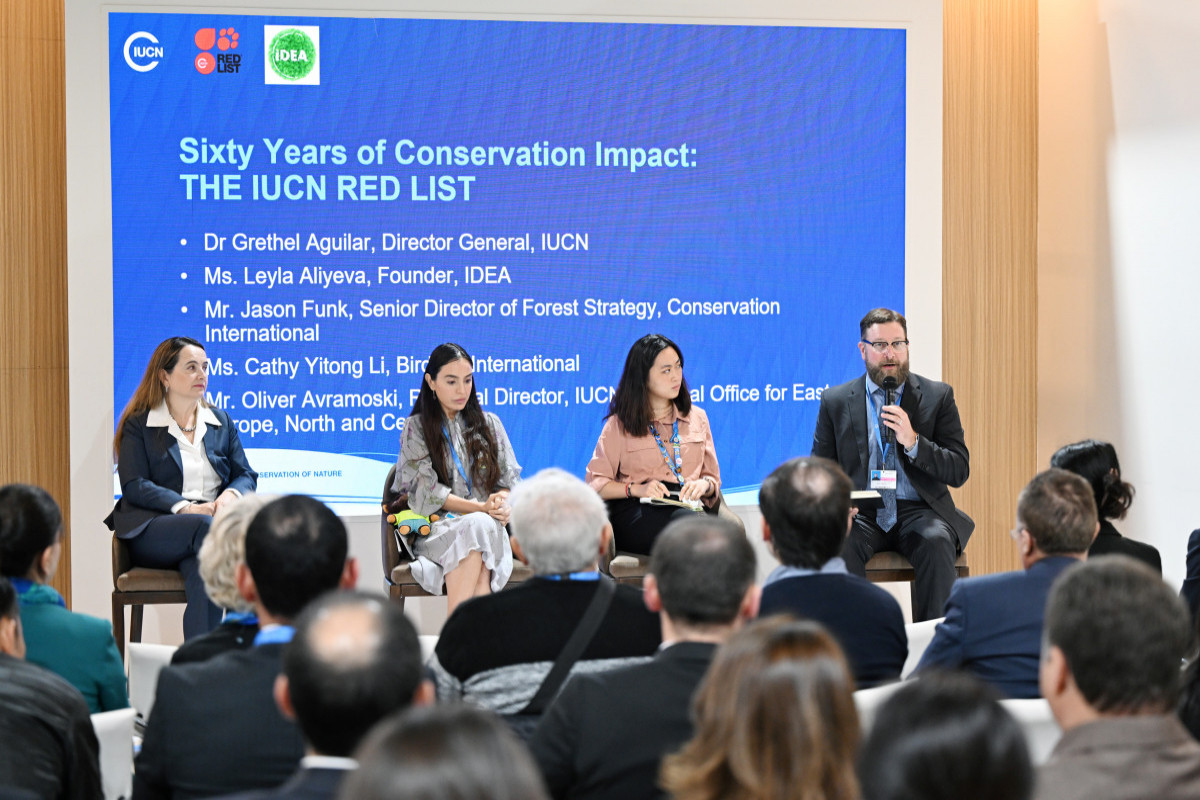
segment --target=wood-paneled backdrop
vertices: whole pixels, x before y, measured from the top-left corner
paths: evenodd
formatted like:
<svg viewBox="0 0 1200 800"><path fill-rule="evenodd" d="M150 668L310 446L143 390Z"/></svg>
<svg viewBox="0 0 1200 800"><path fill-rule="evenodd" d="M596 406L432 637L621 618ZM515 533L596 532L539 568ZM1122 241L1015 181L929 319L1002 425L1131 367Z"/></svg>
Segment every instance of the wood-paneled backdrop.
<svg viewBox="0 0 1200 800"><path fill-rule="evenodd" d="M1017 492L1036 469L1036 247L1037 3L1033 0L944 0L943 361L945 378L954 385L972 453L972 479L955 497L979 524L968 551L973 574L1011 569L1017 565L1009 537ZM2 0L0 8L0 250L0 483L23 481L47 487L70 516L68 378L63 0ZM68 542L55 584L69 599L71 564Z"/></svg>
<svg viewBox="0 0 1200 800"><path fill-rule="evenodd" d="M59 503L67 520L70 510L66 210L64 27L63 0L0 0L0 484L23 482L43 486ZM64 550L54 584L70 602L71 569L69 528L64 531Z"/></svg>
<svg viewBox="0 0 1200 800"><path fill-rule="evenodd" d="M1036 471L1037 392L1037 0L944 0L943 199L943 369L945 379L954 386L971 453L971 479L954 498L978 524L967 551L973 575L1018 568L1015 547L1008 534L1015 521L1016 495Z"/></svg>

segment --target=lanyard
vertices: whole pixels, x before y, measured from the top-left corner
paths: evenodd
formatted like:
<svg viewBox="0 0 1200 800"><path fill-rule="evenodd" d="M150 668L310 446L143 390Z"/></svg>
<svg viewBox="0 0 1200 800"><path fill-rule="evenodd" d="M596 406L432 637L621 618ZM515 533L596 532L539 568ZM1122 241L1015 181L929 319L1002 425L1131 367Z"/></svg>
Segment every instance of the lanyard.
<svg viewBox="0 0 1200 800"><path fill-rule="evenodd" d="M470 497L473 491L470 478L452 442L446 425L443 425L442 431L454 461L457 470L464 480L467 487L467 496Z"/></svg>
<svg viewBox="0 0 1200 800"><path fill-rule="evenodd" d="M651 423L649 427L664 460L676 478L678 483L683 484L682 471L683 464L680 450L679 423L677 418L672 425L672 435L670 441L673 446L674 462L669 454L655 426Z"/></svg>
<svg viewBox="0 0 1200 800"><path fill-rule="evenodd" d="M565 581L598 581L600 578L600 573L597 569L592 571L588 571L560 574L553 574L537 576L548 580Z"/></svg>
<svg viewBox="0 0 1200 800"><path fill-rule="evenodd" d="M286 625L277 625L259 631L252 644L257 647L262 645L271 644L287 643L291 641L294 636L295 631L294 627Z"/></svg>
<svg viewBox="0 0 1200 800"><path fill-rule="evenodd" d="M868 399L872 411L871 418L876 441L879 445L882 453L882 460L879 465L881 469L885 468L888 453L891 447L891 443L884 445L880 431L879 418L879 411L876 410L873 391L868 391ZM904 388L903 385L897 393L894 404L899 405Z"/></svg>

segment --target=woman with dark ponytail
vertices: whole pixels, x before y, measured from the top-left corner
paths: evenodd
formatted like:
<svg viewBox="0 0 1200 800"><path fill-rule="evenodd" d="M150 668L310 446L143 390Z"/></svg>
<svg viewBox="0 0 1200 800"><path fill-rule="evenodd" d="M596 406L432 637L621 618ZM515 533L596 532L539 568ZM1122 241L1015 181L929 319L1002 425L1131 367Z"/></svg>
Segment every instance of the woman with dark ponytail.
<svg viewBox="0 0 1200 800"><path fill-rule="evenodd" d="M450 612L467 599L502 589L512 572L512 552L506 529L509 513L508 492L519 479L521 468L498 416L482 411L473 383L473 360L459 344L447 343L434 348L426 367L420 391L403 431L394 490L407 495L409 509L425 517L439 512L443 517L432 524L430 535L416 537L412 572L423 588L434 594L441 594L444 583Z"/></svg>
<svg viewBox="0 0 1200 800"><path fill-rule="evenodd" d="M1075 473L1087 480L1093 489L1100 522L1100 530L1088 552L1090 557L1108 554L1123 554L1140 560L1162 574L1161 558L1157 549L1151 545L1122 537L1110 520L1124 518L1133 500L1134 490L1132 485L1122 480L1120 466L1115 449L1111 443L1090 439L1063 446L1051 457L1051 466Z"/></svg>

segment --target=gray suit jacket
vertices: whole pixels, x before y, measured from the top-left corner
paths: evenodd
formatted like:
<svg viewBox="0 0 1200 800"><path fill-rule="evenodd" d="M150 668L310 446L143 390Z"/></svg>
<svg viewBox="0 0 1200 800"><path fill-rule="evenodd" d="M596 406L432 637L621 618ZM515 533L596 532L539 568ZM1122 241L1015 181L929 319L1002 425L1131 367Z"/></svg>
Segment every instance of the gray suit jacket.
<svg viewBox="0 0 1200 800"><path fill-rule="evenodd" d="M1160 715L1104 718L1065 732L1053 751L1048 762L1039 770L1035 800L1186 800L1200 797L1200 746L1188 733L1173 713Z"/></svg>
<svg viewBox="0 0 1200 800"><path fill-rule="evenodd" d="M971 518L956 508L947 486L960 487L969 477L969 454L952 389L949 385L910 373L899 405L908 415L919 440L916 459L910 459L900 450L905 474L920 497L954 530L960 550L964 548L975 526ZM811 454L835 460L849 476L858 490L867 488L869 457L869 437L866 414L865 376L860 376L848 382L825 390L822 394Z"/></svg>

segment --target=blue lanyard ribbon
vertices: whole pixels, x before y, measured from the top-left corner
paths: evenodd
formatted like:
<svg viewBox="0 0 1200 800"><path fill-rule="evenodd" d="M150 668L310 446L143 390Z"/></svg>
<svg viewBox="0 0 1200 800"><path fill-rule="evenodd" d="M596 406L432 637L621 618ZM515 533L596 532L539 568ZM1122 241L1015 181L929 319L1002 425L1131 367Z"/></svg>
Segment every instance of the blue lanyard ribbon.
<svg viewBox="0 0 1200 800"><path fill-rule="evenodd" d="M600 578L600 573L597 569L590 571L586 571L562 574L553 574L538 576L547 580L566 581L598 581Z"/></svg>
<svg viewBox="0 0 1200 800"><path fill-rule="evenodd" d="M886 469L886 464L887 456L892 443L884 444L881 435L879 421L879 412L876 408L874 398L874 391L868 391L868 399L872 412L872 422L876 441L880 447L882 455L882 459L880 463L880 469ZM895 401L895 405L899 405L904 388L903 385L897 393Z"/></svg>
<svg viewBox="0 0 1200 800"><path fill-rule="evenodd" d="M286 625L277 625L259 631L254 640L253 644L255 647L263 645L288 643L293 639L295 631L294 627Z"/></svg>
<svg viewBox="0 0 1200 800"><path fill-rule="evenodd" d="M664 460L676 478L677 482L682 486L683 482L682 471L683 462L681 456L679 432L679 422L677 418L672 425L672 435L670 441L673 446L674 462L669 454L655 426L650 423L649 428Z"/></svg>
<svg viewBox="0 0 1200 800"><path fill-rule="evenodd" d="M472 483L468 474L455 448L451 439L446 425L443 425L442 431L454 461L457 470L464 480L466 484L468 497L473 494Z"/></svg>

